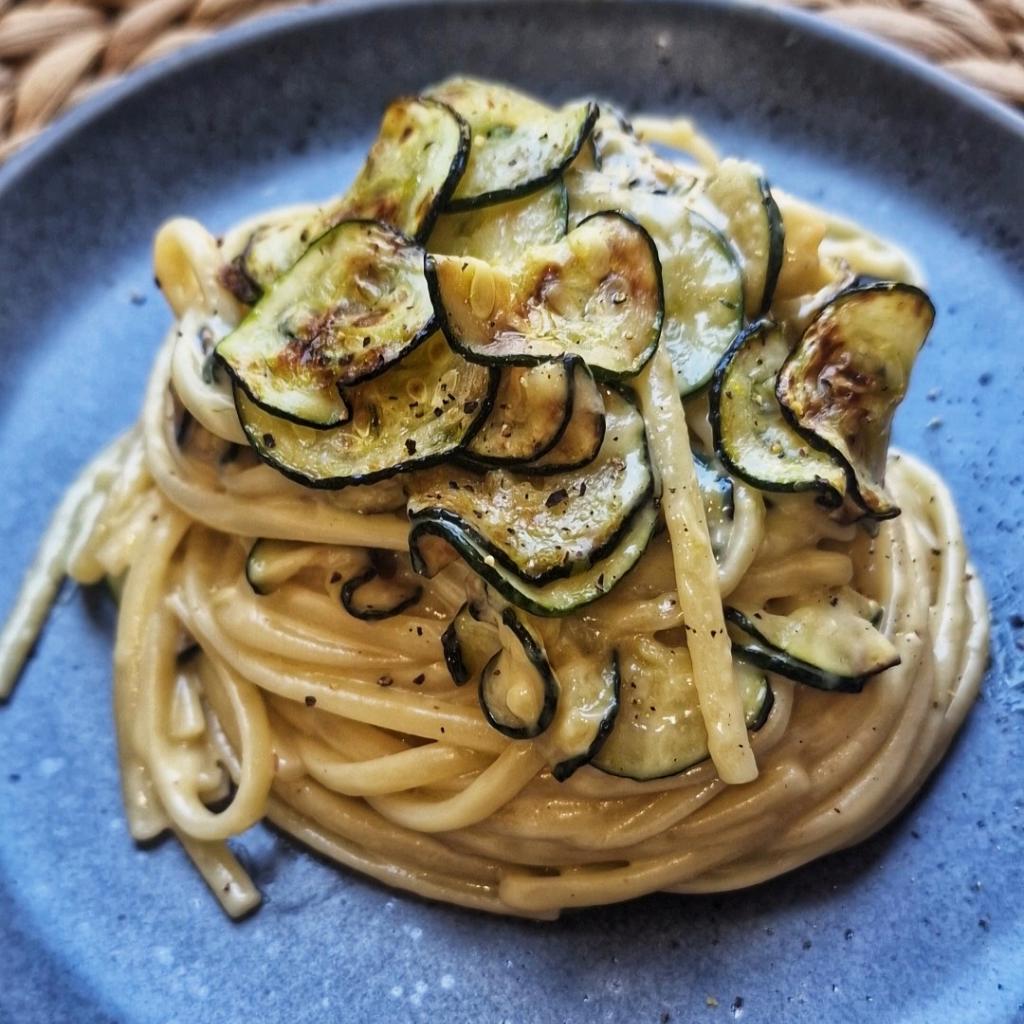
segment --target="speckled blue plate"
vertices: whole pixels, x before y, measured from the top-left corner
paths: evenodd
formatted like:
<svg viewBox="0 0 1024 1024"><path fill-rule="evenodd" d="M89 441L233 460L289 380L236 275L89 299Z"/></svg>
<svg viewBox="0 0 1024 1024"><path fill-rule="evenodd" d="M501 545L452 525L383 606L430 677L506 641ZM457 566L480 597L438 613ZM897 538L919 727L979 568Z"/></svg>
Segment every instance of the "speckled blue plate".
<svg viewBox="0 0 1024 1024"><path fill-rule="evenodd" d="M632 109L690 112L729 150L763 162L775 182L902 239L922 259L940 315L898 423L898 441L936 464L952 483L994 608L993 664L981 699L941 770L907 812L875 839L751 891L713 898L654 897L545 924L501 920L408 898L329 865L266 829L254 829L238 846L267 897L262 911L238 925L225 919L173 842L142 852L127 837L119 801L110 705L111 613L102 601L70 588L62 598L13 703L0 711L0 1020L22 1024L387 1021L642 1022L1006 1022L1024 1020L1024 550L1024 425L1024 121L905 56L798 15L715 3L348 3L252 24L138 74L68 116L0 172L0 587L6 607L49 512L77 466L135 417L147 371L169 316L150 279L149 239L161 219L183 211L219 227L265 206L336 192L353 173L386 99L458 70L509 79L556 98L594 91Z"/></svg>

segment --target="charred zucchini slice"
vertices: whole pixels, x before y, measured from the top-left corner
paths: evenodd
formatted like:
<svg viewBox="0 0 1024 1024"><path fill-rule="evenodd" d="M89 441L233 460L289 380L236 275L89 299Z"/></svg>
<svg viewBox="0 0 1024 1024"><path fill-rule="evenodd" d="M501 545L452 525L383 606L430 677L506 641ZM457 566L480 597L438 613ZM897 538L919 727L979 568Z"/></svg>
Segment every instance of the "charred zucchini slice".
<svg viewBox="0 0 1024 1024"><path fill-rule="evenodd" d="M576 659L559 669L559 704L550 728L544 738L542 749L550 764L553 777L559 781L565 781L595 757L613 728L620 705L620 680L617 655L613 653Z"/></svg>
<svg viewBox="0 0 1024 1024"><path fill-rule="evenodd" d="M877 629L880 607L848 588L837 588L817 593L800 601L795 609L785 614L775 614L761 608L727 607L726 616L737 653L752 663L798 682L826 691L859 692L870 677L900 663L900 657L891 641Z"/></svg>
<svg viewBox="0 0 1024 1024"><path fill-rule="evenodd" d="M345 581L340 590L340 602L348 614L363 621L380 621L397 615L416 605L422 597L423 587L406 567L401 566L394 552L373 550L370 555L370 566L363 572Z"/></svg>
<svg viewBox="0 0 1024 1024"><path fill-rule="evenodd" d="M380 373L435 332L436 320L423 269L423 250L385 225L372 221L345 221L314 242L294 266L276 281L240 325L217 345L216 354L251 400L274 415L310 426L330 427L346 420L348 412L336 386L352 384Z"/></svg>
<svg viewBox="0 0 1024 1024"><path fill-rule="evenodd" d="M685 647L670 647L650 637L641 636L623 645L619 652L621 679L621 706L610 734L591 763L605 773L641 781L648 781L677 774L708 758L707 733L701 713L689 654ZM766 719L774 697L762 671L737 660L733 665L749 730L757 730Z"/></svg>
<svg viewBox="0 0 1024 1024"><path fill-rule="evenodd" d="M605 437L606 427L604 391L595 384L588 368L581 362L577 366L571 415L561 436L553 447L537 459L519 467L519 472L535 475L549 475L566 472L586 466L596 458Z"/></svg>
<svg viewBox="0 0 1024 1024"><path fill-rule="evenodd" d="M585 404L599 402L603 418L603 402L586 365L577 357L567 356L560 360L551 360L532 367L512 367L502 370L497 392L489 417L467 447L465 453L467 460L487 466L515 465L534 462L552 449L563 436L574 415L577 397Z"/></svg>
<svg viewBox="0 0 1024 1024"><path fill-rule="evenodd" d="M441 214L425 247L432 253L454 256L470 256L501 266L512 264L519 260L523 252L534 246L556 243L568 232L568 202L564 184L560 178L531 195L518 199L470 210Z"/></svg>
<svg viewBox="0 0 1024 1024"><path fill-rule="evenodd" d="M658 521L658 512L652 500L648 500L630 519L614 550L584 572L539 586L531 583L498 563L486 546L449 519L436 517L413 522L409 535L410 553L414 569L427 577L432 576L451 560L455 552L462 556L471 568L507 600L526 611L539 616L554 617L565 615L600 598L611 590L633 568L649 544Z"/></svg>
<svg viewBox="0 0 1024 1024"><path fill-rule="evenodd" d="M460 686L477 679L483 670L500 648L501 643L496 623L488 620L483 614L483 610L471 602L465 602L442 635L442 648L446 665L454 683Z"/></svg>
<svg viewBox="0 0 1024 1024"><path fill-rule="evenodd" d="M717 453L729 471L762 490L787 491L818 490L824 503L834 507L842 503L846 488L846 477L842 467L829 455L816 449L791 427L784 416L776 395L776 376L791 349L780 327L768 321L759 321L748 328L728 350L716 371L710 394L710 418Z"/></svg>
<svg viewBox="0 0 1024 1024"><path fill-rule="evenodd" d="M468 123L472 140L467 165L449 204L455 210L487 205L521 196L537 190L554 180L576 156L591 133L598 111L592 102L571 103L557 111L509 87L466 77L451 79L430 90L429 95L449 106Z"/></svg>
<svg viewBox="0 0 1024 1024"><path fill-rule="evenodd" d="M600 210L621 210L642 225L654 240L659 256L664 295L664 314L660 343L667 349L677 374L680 392L684 396L706 385L719 359L742 328L744 309L742 272L733 249L721 233L706 219L688 207L682 197L619 187L604 174L573 169L566 178L570 202L570 226Z"/></svg>
<svg viewBox="0 0 1024 1024"><path fill-rule="evenodd" d="M903 283L881 282L845 291L826 307L810 325L779 371L776 394L790 422L816 447L839 458L845 467L851 497L871 516L877 519L894 518L900 511L883 486L893 416L908 387L912 365L933 324L935 311L930 299L921 289Z"/></svg>
<svg viewBox="0 0 1024 1024"><path fill-rule="evenodd" d="M308 219L263 226L254 231L227 280L248 286L248 294L238 294L241 301L250 302L292 266L314 240L343 220L368 219L382 221L404 235L420 241L427 237L440 209L445 205L463 172L469 150L469 129L463 120L444 104L428 98L413 97L396 99L386 110L376 139L356 179L344 195L328 203Z"/></svg>
<svg viewBox="0 0 1024 1024"><path fill-rule="evenodd" d="M636 375L654 353L661 331L664 303L658 254L650 235L636 223L618 213L604 212L585 219L559 243L531 248L510 272L469 257L428 256L426 273L448 343L468 359L493 364L530 365L568 353L582 357L598 379L615 380Z"/></svg>
<svg viewBox="0 0 1024 1024"><path fill-rule="evenodd" d="M505 608L498 629L501 648L486 665L481 674L479 689L479 703L486 719L496 730L513 739L529 739L541 735L552 722L559 700L559 686L540 641L512 608Z"/></svg>
<svg viewBox="0 0 1024 1024"><path fill-rule="evenodd" d="M461 450L488 415L497 383L497 372L462 360L438 335L424 343L382 375L347 390L346 399L352 413L348 421L331 429L315 430L275 417L255 404L238 385L234 391L236 410L249 442L260 459L298 483L315 488L337 489L351 484L368 483L402 472L436 464Z"/></svg>
<svg viewBox="0 0 1024 1024"><path fill-rule="evenodd" d="M781 214L766 180L755 165L729 158L722 161L706 183L703 192L725 218L725 232L740 255L743 269L746 313L751 318L761 315L770 306L784 253L784 229Z"/></svg>
<svg viewBox="0 0 1024 1024"><path fill-rule="evenodd" d="M652 496L653 480L646 449L643 420L638 411L623 397L608 395L605 440L596 459L584 468L552 478L536 479L499 469L482 474L442 466L419 477L411 491L407 508L413 525L432 521L443 525L461 538L458 549L485 549L492 562L536 587L589 569L614 549L636 510Z"/></svg>

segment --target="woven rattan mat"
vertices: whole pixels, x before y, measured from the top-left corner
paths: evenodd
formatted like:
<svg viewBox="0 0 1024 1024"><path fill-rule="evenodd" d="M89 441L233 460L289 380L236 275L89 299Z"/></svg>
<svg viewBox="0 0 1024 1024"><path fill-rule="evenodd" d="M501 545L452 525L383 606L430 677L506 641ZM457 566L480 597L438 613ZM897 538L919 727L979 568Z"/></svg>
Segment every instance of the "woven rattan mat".
<svg viewBox="0 0 1024 1024"><path fill-rule="evenodd" d="M286 5L253 0L0 0L0 161L61 111L128 70L208 36L228 25ZM1024 107L1024 0L789 0L830 20L865 30L918 53L1007 102Z"/></svg>

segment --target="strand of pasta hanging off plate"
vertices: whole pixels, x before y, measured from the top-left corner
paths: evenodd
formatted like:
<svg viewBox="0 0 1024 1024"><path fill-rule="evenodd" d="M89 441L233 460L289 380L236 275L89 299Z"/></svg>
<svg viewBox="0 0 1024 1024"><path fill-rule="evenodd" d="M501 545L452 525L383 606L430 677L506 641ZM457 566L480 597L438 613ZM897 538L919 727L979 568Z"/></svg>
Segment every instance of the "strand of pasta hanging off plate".
<svg viewBox="0 0 1024 1024"><path fill-rule="evenodd" d="M157 232L153 263L176 324L157 355L138 424L86 467L57 512L0 640L0 696L8 696L65 574L82 584L105 584L119 604L114 666L115 729L128 827L138 841L172 831L229 915L252 911L260 896L228 844L263 818L341 864L403 890L477 909L542 918L660 890L701 893L748 886L865 838L892 818L932 771L976 696L987 652L988 610L948 491L931 470L888 447L891 422L935 313L917 270L896 246L770 187L759 167L719 156L687 120L627 119L601 100L552 107L504 86L460 77L389 105L365 164L346 193L329 201L260 214L217 238L195 220L173 219Z"/></svg>

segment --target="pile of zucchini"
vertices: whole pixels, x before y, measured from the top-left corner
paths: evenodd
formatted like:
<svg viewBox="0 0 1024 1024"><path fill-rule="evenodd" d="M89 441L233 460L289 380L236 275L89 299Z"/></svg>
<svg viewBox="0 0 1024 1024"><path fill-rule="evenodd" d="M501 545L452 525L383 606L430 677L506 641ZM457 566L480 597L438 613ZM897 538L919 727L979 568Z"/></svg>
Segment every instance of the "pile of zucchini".
<svg viewBox="0 0 1024 1024"><path fill-rule="evenodd" d="M658 486L630 383L663 344L675 368L681 397L708 393L715 451L699 454L697 469L717 555L726 547L732 514L732 474L767 492L810 490L837 515L874 521L898 514L883 479L891 420L934 314L926 294L909 285L871 281L837 291L799 336L770 313L784 253L783 218L758 168L729 159L707 174L668 161L642 142L616 111L587 100L553 108L503 86L460 77L390 105L366 161L348 192L306 217L257 227L221 278L251 310L217 347L216 358L230 375L239 420L257 457L307 488L342 488L404 474L410 524L408 566L384 569L373 557L330 571L346 612L369 621L400 613L420 599L415 573L430 577L459 557L484 581L483 598L466 603L445 633L444 653L454 684L476 683L489 723L512 738L541 738L559 780L586 763L639 780L673 774L706 757L707 745L686 650L641 638L617 652L598 652L554 672L530 616L564 616L607 594L639 560L659 526ZM856 690L896 654L877 628L879 610L852 592L810 596L807 605L783 616L761 608L727 608L749 728L758 728L772 704L764 669L825 689ZM262 594L311 564L326 563L317 547L260 541L249 558L249 582Z"/></svg>

